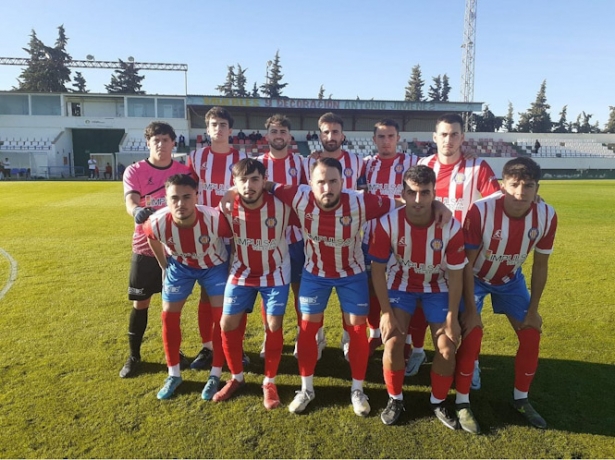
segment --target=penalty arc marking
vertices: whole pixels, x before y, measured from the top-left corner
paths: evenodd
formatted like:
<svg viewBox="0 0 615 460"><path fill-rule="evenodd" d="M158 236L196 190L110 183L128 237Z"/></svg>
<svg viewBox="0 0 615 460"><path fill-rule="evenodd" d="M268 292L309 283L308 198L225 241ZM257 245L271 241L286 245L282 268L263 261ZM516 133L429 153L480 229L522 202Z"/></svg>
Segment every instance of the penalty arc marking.
<svg viewBox="0 0 615 460"><path fill-rule="evenodd" d="M0 301L6 293L10 289L17 278L17 262L12 258L10 254L5 251L4 249L0 248L0 252L9 262L10 266L10 270L8 279L4 287L0 291Z"/></svg>

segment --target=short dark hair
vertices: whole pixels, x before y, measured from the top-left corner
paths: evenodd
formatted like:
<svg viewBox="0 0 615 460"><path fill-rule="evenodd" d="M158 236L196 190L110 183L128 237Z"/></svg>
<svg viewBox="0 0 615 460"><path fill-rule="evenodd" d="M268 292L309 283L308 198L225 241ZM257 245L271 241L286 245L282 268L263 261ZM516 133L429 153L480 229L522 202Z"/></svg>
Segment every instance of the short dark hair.
<svg viewBox="0 0 615 460"><path fill-rule="evenodd" d="M405 171L403 178L403 189L406 190L408 181L415 183L419 185L427 185L433 183L435 189L436 179L435 173L433 169L425 165L415 165Z"/></svg>
<svg viewBox="0 0 615 460"><path fill-rule="evenodd" d="M226 109L222 107L214 106L206 113L205 118L205 123L207 128L210 119L215 117L216 118L224 119L229 123L229 128L233 128L234 123L234 119L231 115Z"/></svg>
<svg viewBox="0 0 615 460"><path fill-rule="evenodd" d="M339 160L334 158L326 157L321 157L314 161L310 167L310 176L313 172L318 166L328 167L332 167L338 170L341 176L342 174L342 166Z"/></svg>
<svg viewBox="0 0 615 460"><path fill-rule="evenodd" d="M399 133L399 125L395 120L387 118L383 119L382 119L375 124L373 131L375 135L376 133L378 128L381 127L394 127L397 133Z"/></svg>
<svg viewBox="0 0 615 460"><path fill-rule="evenodd" d="M169 177L165 182L165 190L172 186L189 186L195 190L199 189L197 183L191 175L185 174L176 174Z"/></svg>
<svg viewBox="0 0 615 460"><path fill-rule="evenodd" d="M268 118L265 123L265 127L268 131L270 125L280 125L287 128L290 132L291 128L291 124L290 121L285 115L279 114L274 114L274 115Z"/></svg>
<svg viewBox="0 0 615 460"><path fill-rule="evenodd" d="M263 163L255 159L251 158L244 158L238 162L233 165L232 170L233 177L238 177L243 176L254 173L255 171L264 178L266 175L266 169Z"/></svg>
<svg viewBox="0 0 615 460"><path fill-rule="evenodd" d="M541 168L539 164L529 157L516 157L505 164L503 168L502 175L503 178L512 177L522 180L533 180L537 182L541 179Z"/></svg>
<svg viewBox="0 0 615 460"><path fill-rule="evenodd" d="M330 112L324 114L320 117L318 121L318 126L320 130L321 125L325 123L336 123L340 125L343 131L344 125L343 119L340 116Z"/></svg>
<svg viewBox="0 0 615 460"><path fill-rule="evenodd" d="M157 135L169 135L169 136L173 142L176 138L176 134L173 127L169 124L165 122L158 121L154 121L149 124L145 129L145 139L148 141L153 137Z"/></svg>
<svg viewBox="0 0 615 460"><path fill-rule="evenodd" d="M463 118L457 113L445 113L437 118L435 125L436 132L439 124L443 122L448 124L452 124L457 123L461 126L462 133L464 128Z"/></svg>

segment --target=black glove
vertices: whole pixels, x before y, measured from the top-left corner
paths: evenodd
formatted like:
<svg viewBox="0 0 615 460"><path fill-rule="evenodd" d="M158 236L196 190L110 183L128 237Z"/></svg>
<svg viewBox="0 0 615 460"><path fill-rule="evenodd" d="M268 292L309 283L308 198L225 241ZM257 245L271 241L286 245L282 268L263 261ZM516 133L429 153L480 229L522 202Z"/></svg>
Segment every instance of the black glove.
<svg viewBox="0 0 615 460"><path fill-rule="evenodd" d="M137 206L133 210L132 214L136 223L139 224L143 224L149 217L149 216L155 212L155 209L154 209L150 207L142 207Z"/></svg>

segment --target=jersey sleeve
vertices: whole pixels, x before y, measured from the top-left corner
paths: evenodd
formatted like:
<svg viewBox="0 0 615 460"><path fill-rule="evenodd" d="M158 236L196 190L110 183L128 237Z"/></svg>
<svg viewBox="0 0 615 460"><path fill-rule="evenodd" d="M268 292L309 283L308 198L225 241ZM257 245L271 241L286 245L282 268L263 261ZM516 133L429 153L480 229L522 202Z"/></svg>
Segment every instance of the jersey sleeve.
<svg viewBox="0 0 615 460"><path fill-rule="evenodd" d="M384 229L381 221L379 220L376 226L376 228L372 235L369 246L369 251L368 255L370 259L376 262L386 264L390 257L391 252L390 237Z"/></svg>
<svg viewBox="0 0 615 460"><path fill-rule="evenodd" d="M279 184L275 184L272 194L279 199L288 206L292 207L294 197L298 192L298 186L294 186L286 185L286 186Z"/></svg>
<svg viewBox="0 0 615 460"><path fill-rule="evenodd" d="M497 191L501 189L500 185L493 170L486 161L482 161L479 168L479 174L478 181L479 191L482 197L486 197Z"/></svg>
<svg viewBox="0 0 615 460"><path fill-rule="evenodd" d="M188 156L188 157L186 165L190 170L190 175L198 184L199 180L199 177L197 173L196 174L196 169L194 164L194 160L196 152L196 150L192 150Z"/></svg>
<svg viewBox="0 0 615 460"><path fill-rule="evenodd" d="M453 270L461 270L467 263L465 251L463 231L462 232L461 225L455 221L451 225L451 236L448 242L446 250L446 264L448 269Z"/></svg>
<svg viewBox="0 0 615 460"><path fill-rule="evenodd" d="M233 235L229 220L233 217L229 214L224 214L221 210L217 209L218 214L218 226L217 233L219 237L226 238L231 238Z"/></svg>
<svg viewBox="0 0 615 460"><path fill-rule="evenodd" d="M390 198L385 196L368 193L364 193L365 206L366 210L366 220L378 218L394 210L395 208L395 201Z"/></svg>
<svg viewBox="0 0 615 460"><path fill-rule="evenodd" d="M142 228L144 233L148 239L156 240L158 239L155 235L153 230L152 225L151 219L149 219L144 223L142 224Z"/></svg>
<svg viewBox="0 0 615 460"><path fill-rule="evenodd" d="M138 173L137 175L135 169L131 164L125 171L123 176L123 180L124 198L131 193L138 193L140 196L140 184L138 178Z"/></svg>
<svg viewBox="0 0 615 460"><path fill-rule="evenodd" d="M465 247L469 249L478 249L482 243L481 215L477 206L474 203L470 208L465 218L463 232L463 236L465 243Z"/></svg>
<svg viewBox="0 0 615 460"><path fill-rule="evenodd" d="M544 254L551 254L553 249L555 236L557 228L557 215L551 207L547 205L547 210L550 215L547 216L547 224L549 226L545 234L536 245L535 250L536 252Z"/></svg>

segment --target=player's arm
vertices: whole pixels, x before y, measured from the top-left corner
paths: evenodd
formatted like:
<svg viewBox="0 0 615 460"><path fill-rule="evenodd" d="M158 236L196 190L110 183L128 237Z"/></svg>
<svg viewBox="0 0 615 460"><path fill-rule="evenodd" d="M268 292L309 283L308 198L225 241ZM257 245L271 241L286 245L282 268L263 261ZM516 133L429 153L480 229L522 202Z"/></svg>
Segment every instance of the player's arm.
<svg viewBox="0 0 615 460"><path fill-rule="evenodd" d="M148 243L153 252L155 257L159 264L162 270L166 270L167 266L167 255L163 244L159 241L148 237Z"/></svg>
<svg viewBox="0 0 615 460"><path fill-rule="evenodd" d="M463 277L464 269L447 269L448 297L448 311L444 327L444 333L457 347L461 338L461 329L459 321L459 304L461 299L463 288Z"/></svg>
<svg viewBox="0 0 615 460"><path fill-rule="evenodd" d="M383 343L394 336L404 334L397 321L390 304L389 300L386 276L387 263L378 262L373 259L371 266L371 273L373 288L381 307L382 315L380 321L381 334Z"/></svg>
<svg viewBox="0 0 615 460"><path fill-rule="evenodd" d="M462 332L464 337L476 327L483 328L482 321L477 309L474 294L474 275L473 268L476 260L479 253L479 249L469 248L466 246L465 250L468 261L463 270L462 286L464 304L465 306L464 312L459 315Z"/></svg>
<svg viewBox="0 0 615 460"><path fill-rule="evenodd" d="M534 256L530 286L531 290L530 302L526 316L521 326L522 329L527 328L534 328L541 332L542 319L538 312L539 303L547 281L548 275L548 266L549 254L546 254L534 251Z"/></svg>
<svg viewBox="0 0 615 460"><path fill-rule="evenodd" d="M221 199L219 204L219 208L223 213L228 214L232 211L232 204L235 200L238 194L236 186L233 186L227 190Z"/></svg>
<svg viewBox="0 0 615 460"><path fill-rule="evenodd" d="M139 193L135 192L131 192L126 195L125 199L126 209L128 214L132 216L137 224L143 224L149 217L149 216L155 212L155 209L150 207L141 207L140 204L141 197Z"/></svg>
<svg viewBox="0 0 615 460"><path fill-rule="evenodd" d="M441 228L448 224L453 217L453 213L451 211L445 204L438 200L433 200L432 207L436 224Z"/></svg>

